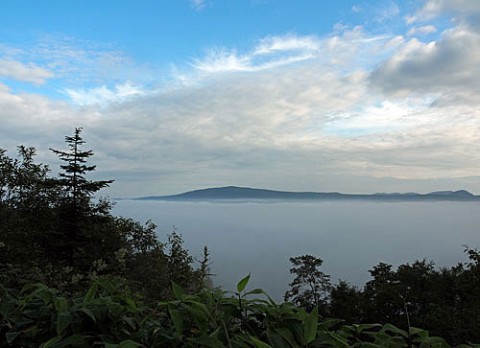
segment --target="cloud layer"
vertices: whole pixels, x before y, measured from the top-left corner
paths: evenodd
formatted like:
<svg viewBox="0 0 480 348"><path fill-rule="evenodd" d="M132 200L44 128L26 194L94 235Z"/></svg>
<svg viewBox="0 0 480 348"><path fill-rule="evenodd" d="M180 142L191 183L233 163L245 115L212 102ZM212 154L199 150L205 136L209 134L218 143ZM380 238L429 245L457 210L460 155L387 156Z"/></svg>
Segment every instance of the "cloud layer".
<svg viewBox="0 0 480 348"><path fill-rule="evenodd" d="M48 84L50 80L72 72L72 81L60 89L60 94L69 98L64 100L38 94L14 91L6 82L0 85L1 146L10 149L21 143L38 147L41 161L56 163L48 147L62 148L63 135L71 133L75 126L83 126L85 139L95 152L99 176L118 179L111 192L115 196L166 194L207 186L244 185L282 189L357 192L398 191L424 191L465 188L479 193L480 133L480 61L480 32L467 21L472 17L458 10L452 16L464 18L441 30L430 18L449 14L458 7L456 1L427 1L401 33L372 34L361 27L337 27L331 34L322 36L290 34L269 36L259 40L246 50L219 47L209 50L206 55L192 58L190 65L172 70L170 80L151 72L150 80L134 77L148 75L120 51L94 49L91 44L78 47L71 43L44 43L40 49L50 58L40 63L28 63L29 55L10 55L8 59L0 60L0 76L36 84ZM94 79L90 71L104 71ZM476 13L476 4L468 2L473 7L469 13ZM72 57L74 64L70 66L67 57Z"/></svg>

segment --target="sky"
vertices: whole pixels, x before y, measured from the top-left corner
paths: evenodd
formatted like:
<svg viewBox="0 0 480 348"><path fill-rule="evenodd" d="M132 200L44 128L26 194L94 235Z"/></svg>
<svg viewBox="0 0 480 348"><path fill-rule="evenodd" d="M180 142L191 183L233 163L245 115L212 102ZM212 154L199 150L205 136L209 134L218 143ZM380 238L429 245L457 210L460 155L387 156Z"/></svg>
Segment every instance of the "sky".
<svg viewBox="0 0 480 348"><path fill-rule="evenodd" d="M68 0L2 0L0 15L0 147L15 157L18 144L37 148L37 161L48 164L55 176L60 162L48 148L65 149L64 137L81 126L86 148L96 153L90 161L98 166L92 178L116 180L105 193L113 197L173 194L201 188L233 185L283 190L357 193L430 191L466 189L480 195L480 0L345 0L329 1L307 0Z"/></svg>

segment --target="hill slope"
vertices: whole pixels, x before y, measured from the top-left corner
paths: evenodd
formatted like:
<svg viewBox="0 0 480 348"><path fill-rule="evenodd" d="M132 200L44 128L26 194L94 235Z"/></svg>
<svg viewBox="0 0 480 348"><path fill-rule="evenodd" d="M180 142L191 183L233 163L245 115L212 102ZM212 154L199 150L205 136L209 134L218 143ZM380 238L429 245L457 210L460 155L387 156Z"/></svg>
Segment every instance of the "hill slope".
<svg viewBox="0 0 480 348"><path fill-rule="evenodd" d="M386 201L480 201L480 196L476 196L465 190L453 191L442 191L425 194L411 193L387 193L365 194L343 194L335 192L295 192L260 189L246 187L226 186L228 187L210 188L191 191L176 195L164 196L155 196L141 197L136 199L145 200L180 201L201 201L224 200L363 200Z"/></svg>

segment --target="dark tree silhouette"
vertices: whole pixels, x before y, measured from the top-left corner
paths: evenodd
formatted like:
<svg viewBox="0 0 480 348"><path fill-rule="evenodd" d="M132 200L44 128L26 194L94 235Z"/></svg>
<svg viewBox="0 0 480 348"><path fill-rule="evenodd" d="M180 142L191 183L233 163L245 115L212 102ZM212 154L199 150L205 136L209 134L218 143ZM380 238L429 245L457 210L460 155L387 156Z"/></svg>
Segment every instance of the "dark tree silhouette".
<svg viewBox="0 0 480 348"><path fill-rule="evenodd" d="M93 194L101 189L109 186L114 180L105 180L95 181L87 180L85 176L88 172L92 172L96 169L96 165L87 165L87 159L94 155L92 150L82 151L79 149L85 142L80 135L82 128L76 128L73 136L66 136L65 141L68 145L69 151L56 150L51 148L50 150L54 152L61 160L68 163L60 166L64 172L59 174L59 184L63 185L70 193L73 206L76 208L86 199L88 200Z"/></svg>
<svg viewBox="0 0 480 348"><path fill-rule="evenodd" d="M95 205L91 204L91 199L92 195L101 189L106 187L114 181L108 180L93 181L86 178L87 173L94 171L97 166L87 164L87 161L93 154L92 150L81 151L81 146L86 143L81 136L82 128L76 128L74 132L73 136L66 136L65 141L70 149L66 151L50 148L65 164L59 167L64 171L59 174L57 184L65 194L64 201L60 208L58 228L60 234L69 237L61 239L64 243L58 246L66 256L68 265L73 266L76 252L80 251L80 253L85 254L85 250L81 250L77 247L86 243L85 239L89 239L88 232L82 226L87 220L91 218L92 213L100 207L100 213L107 213L109 207L102 207L102 205Z"/></svg>
<svg viewBox="0 0 480 348"><path fill-rule="evenodd" d="M290 273L295 274L296 278L289 284L290 288L285 294L284 298L286 302L290 300L299 306L310 310L314 308L318 308L320 313L323 311L326 300L326 295L330 287L330 276L319 270L319 268L324 261L312 255L303 255L301 256L289 258L294 267L290 269Z"/></svg>

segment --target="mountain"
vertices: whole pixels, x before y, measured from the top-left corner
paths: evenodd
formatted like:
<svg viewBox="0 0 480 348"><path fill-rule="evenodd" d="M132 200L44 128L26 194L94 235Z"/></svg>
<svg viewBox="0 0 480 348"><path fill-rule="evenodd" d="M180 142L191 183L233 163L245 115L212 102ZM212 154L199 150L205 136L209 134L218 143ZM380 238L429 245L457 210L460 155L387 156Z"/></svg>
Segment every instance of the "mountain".
<svg viewBox="0 0 480 348"><path fill-rule="evenodd" d="M476 196L465 190L453 191L439 191L426 194L410 193L387 193L365 194L344 194L336 192L300 192L278 191L245 187L227 186L229 187L210 188L186 192L181 194L166 196L152 196L135 198L139 200L185 201L240 200L246 201L257 200L359 200L382 201L480 201L480 196Z"/></svg>

